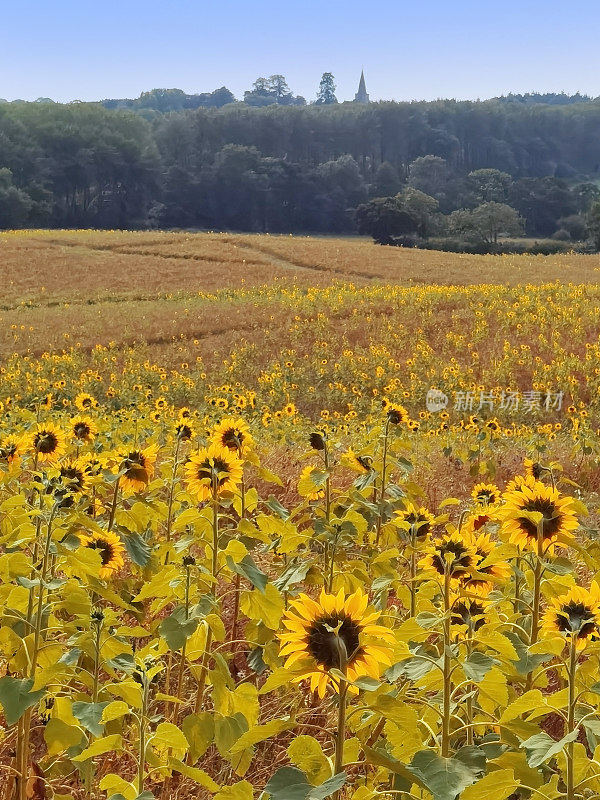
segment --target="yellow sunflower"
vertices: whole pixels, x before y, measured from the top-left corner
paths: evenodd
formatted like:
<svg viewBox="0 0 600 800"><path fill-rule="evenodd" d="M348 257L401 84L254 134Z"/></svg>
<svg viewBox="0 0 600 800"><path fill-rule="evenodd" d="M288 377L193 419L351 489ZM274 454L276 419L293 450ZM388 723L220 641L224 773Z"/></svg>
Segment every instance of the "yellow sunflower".
<svg viewBox="0 0 600 800"><path fill-rule="evenodd" d="M574 635L576 639L576 648L580 650L584 649L588 642L600 640L600 588L594 580L588 590L582 587L575 587L565 594L551 600L550 604L543 617L541 629L542 633L550 636L558 633L570 641Z"/></svg>
<svg viewBox="0 0 600 800"><path fill-rule="evenodd" d="M124 557L125 549L117 535L108 531L86 533L81 531L78 535L81 545L98 551L101 557L102 565L99 571L99 577L102 579L107 579L113 576L113 574L123 567L125 562Z"/></svg>
<svg viewBox="0 0 600 800"><path fill-rule="evenodd" d="M456 629L452 632L459 637L463 632L472 636L486 621L485 615L490 604L482 597L470 598L457 595L451 595L450 614L450 619L451 625Z"/></svg>
<svg viewBox="0 0 600 800"><path fill-rule="evenodd" d="M16 460L26 449L26 444L22 438L10 435L3 438L0 444L0 475L5 471L4 467L9 468L13 465Z"/></svg>
<svg viewBox="0 0 600 800"><path fill-rule="evenodd" d="M365 474L372 471L372 460L370 456L362 456L355 454L353 450L350 447L341 457L341 462L347 467L358 473Z"/></svg>
<svg viewBox="0 0 600 800"><path fill-rule="evenodd" d="M85 461L78 459L60 464L59 473L58 485L55 491L55 496L59 500L62 507L72 507L75 497L86 494L88 485L88 477L85 470Z"/></svg>
<svg viewBox="0 0 600 800"><path fill-rule="evenodd" d="M78 394L75 398L74 402L76 407L82 412L90 409L98 407L98 403L94 397L87 393L83 392Z"/></svg>
<svg viewBox="0 0 600 800"><path fill-rule="evenodd" d="M331 669L345 669L350 682L365 675L378 679L385 668L391 665L392 645L395 639L392 631L377 623L380 613L368 607L369 597L359 589L347 598L342 590L336 595L322 591L317 602L304 593L292 602L283 619L283 624L287 630L279 634L281 645L280 655L285 658L285 668L299 671L293 681L309 679L311 691L315 691L323 698L330 683L338 690L338 685L330 676Z"/></svg>
<svg viewBox="0 0 600 800"><path fill-rule="evenodd" d="M242 479L243 473L243 461L232 451L213 442L208 447L201 450L190 457L185 467L188 490L197 497L200 502L213 497L213 490L217 495L226 492L234 492Z"/></svg>
<svg viewBox="0 0 600 800"><path fill-rule="evenodd" d="M419 567L425 572L433 576L444 577L447 573L453 582L466 579L472 570L476 568L478 558L470 536L464 533L454 531L441 534L432 539L425 549L425 555L419 562Z"/></svg>
<svg viewBox="0 0 600 800"><path fill-rule="evenodd" d="M502 529L508 535L511 542L523 548L535 550L538 548L538 527L540 527L542 552L551 553L556 543L567 544L573 538L572 533L578 527L573 498L562 495L555 489L531 478L526 478L515 488L503 495L504 505L499 512L502 522Z"/></svg>
<svg viewBox="0 0 600 800"><path fill-rule="evenodd" d="M399 522L403 523L401 527L407 530L410 536L420 541L424 541L431 531L435 521L435 516L424 507L418 507L412 503L408 503L405 509L395 512Z"/></svg>
<svg viewBox="0 0 600 800"><path fill-rule="evenodd" d="M71 420L68 427L73 437L81 442L90 442L94 439L98 432L98 429L94 421L89 416L78 415Z"/></svg>
<svg viewBox="0 0 600 800"><path fill-rule="evenodd" d="M56 461L66 451L66 441L64 432L52 423L46 423L44 424L38 424L36 428L29 436L29 449L33 452L39 463Z"/></svg>
<svg viewBox="0 0 600 800"><path fill-rule="evenodd" d="M499 501L501 494L499 489L493 484L478 483L480 484L475 485L470 496L480 505L485 506L493 506Z"/></svg>
<svg viewBox="0 0 600 800"><path fill-rule="evenodd" d="M154 470L157 454L157 448L154 444L143 449L138 449L122 453L116 471L121 474L120 482L123 489L126 494L131 494L144 490L154 474Z"/></svg>
<svg viewBox="0 0 600 800"><path fill-rule="evenodd" d="M252 449L254 441L247 423L242 419L235 419L230 417L222 420L214 429L210 437L212 441L222 447L236 452L239 454L246 453Z"/></svg>
<svg viewBox="0 0 600 800"><path fill-rule="evenodd" d="M544 471L542 465L538 462L528 458L523 459L523 465L525 476L534 478L536 480L540 479Z"/></svg>
<svg viewBox="0 0 600 800"><path fill-rule="evenodd" d="M325 490L326 474L313 465L309 465L304 468L299 476L298 487L298 493L303 497L310 501L318 500L325 496Z"/></svg>
<svg viewBox="0 0 600 800"><path fill-rule="evenodd" d="M496 545L489 534L482 532L478 534L472 534L470 538L476 554L476 575L467 574L461 582L465 591L482 596L487 596L497 583L505 583L511 577L511 569L508 562L494 559L492 558Z"/></svg>
<svg viewBox="0 0 600 800"><path fill-rule="evenodd" d="M180 418L175 428L175 436L181 441L188 441L193 438L194 434L194 428L189 422L183 421L187 418Z"/></svg>

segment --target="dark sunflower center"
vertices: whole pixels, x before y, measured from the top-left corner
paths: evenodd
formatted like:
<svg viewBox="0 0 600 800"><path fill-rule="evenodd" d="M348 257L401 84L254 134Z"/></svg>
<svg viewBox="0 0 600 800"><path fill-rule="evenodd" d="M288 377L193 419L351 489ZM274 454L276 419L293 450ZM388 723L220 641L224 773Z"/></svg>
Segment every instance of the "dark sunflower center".
<svg viewBox="0 0 600 800"><path fill-rule="evenodd" d="M491 504L495 501L496 497L495 493L491 491L487 490L485 491L480 491L477 495L477 501L481 503L486 503Z"/></svg>
<svg viewBox="0 0 600 800"><path fill-rule="evenodd" d="M40 431L34 435L34 448L40 453L47 454L52 453L56 450L58 443L58 438L52 431Z"/></svg>
<svg viewBox="0 0 600 800"><path fill-rule="evenodd" d="M82 472L74 467L61 467L60 474L64 481L69 484L69 488L77 491L81 491L83 487L84 477Z"/></svg>
<svg viewBox="0 0 600 800"><path fill-rule="evenodd" d="M15 457L17 450L17 444L11 443L6 445L0 449L0 457L3 460L8 462Z"/></svg>
<svg viewBox="0 0 600 800"><path fill-rule="evenodd" d="M228 463L222 459L217 457L212 460L212 464L208 459L198 465L197 476L199 480L207 480L211 481L216 480L218 486L221 486L228 480L230 468Z"/></svg>
<svg viewBox="0 0 600 800"><path fill-rule="evenodd" d="M543 539L551 538L560 530L561 524L561 517L554 504L551 500L535 499L528 502L523 506L523 510L530 512L537 512L541 514L543 518L541 526ZM527 518L519 518L519 524L529 538L537 539L538 532L536 524Z"/></svg>
<svg viewBox="0 0 600 800"><path fill-rule="evenodd" d="M233 428L231 428L224 431L222 435L222 442L224 446L230 449L235 450L242 446L244 438L242 432Z"/></svg>
<svg viewBox="0 0 600 800"><path fill-rule="evenodd" d="M113 544L101 539L95 539L88 546L92 549L97 550L100 554L103 566L105 566L112 561L114 554Z"/></svg>
<svg viewBox="0 0 600 800"><path fill-rule="evenodd" d="M176 432L180 439L187 440L191 438L192 434L192 430L187 424L181 424L177 426Z"/></svg>
<svg viewBox="0 0 600 800"><path fill-rule="evenodd" d="M84 439L88 437L90 433L90 428L88 424L84 422L79 422L74 425L73 430L76 437L80 439Z"/></svg>
<svg viewBox="0 0 600 800"><path fill-rule="evenodd" d="M431 530L431 526L427 518L415 512L410 512L405 518L408 523L412 526L414 526L415 534L418 538L425 538Z"/></svg>
<svg viewBox="0 0 600 800"><path fill-rule="evenodd" d="M319 618L311 623L308 632L308 650L318 663L327 669L340 668L340 651L336 639L336 635L344 643L349 664L363 652L360 646L360 628L357 622L345 615L334 613Z"/></svg>
<svg viewBox="0 0 600 800"><path fill-rule="evenodd" d="M556 626L561 632L576 633L578 638L584 638L595 632L597 628L593 612L582 603L571 602L562 607L561 613L556 615Z"/></svg>
<svg viewBox="0 0 600 800"><path fill-rule="evenodd" d="M147 483L148 479L148 472L146 466L146 460L143 454L137 450L133 452L129 453L123 462L122 467L125 471L125 477L131 480L139 481Z"/></svg>

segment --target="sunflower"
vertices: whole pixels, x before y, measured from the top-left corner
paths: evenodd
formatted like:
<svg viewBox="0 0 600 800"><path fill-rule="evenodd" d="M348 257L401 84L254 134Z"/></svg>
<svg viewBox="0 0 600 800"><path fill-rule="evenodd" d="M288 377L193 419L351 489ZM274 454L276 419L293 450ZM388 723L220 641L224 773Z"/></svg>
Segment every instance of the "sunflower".
<svg viewBox="0 0 600 800"><path fill-rule="evenodd" d="M395 512L399 522L403 523L402 527L409 532L410 536L415 538L420 541L424 541L432 529L435 519L433 514L423 507L418 507L412 503L408 503L405 509Z"/></svg>
<svg viewBox="0 0 600 800"><path fill-rule="evenodd" d="M157 448L154 444L142 450L140 449L134 450L121 454L121 460L118 467L117 472L121 474L121 485L125 492L130 494L144 490L152 477L154 473L154 469L157 453Z"/></svg>
<svg viewBox="0 0 600 800"><path fill-rule="evenodd" d="M0 444L0 465L5 465L9 468L24 451L26 447L23 439L15 436L10 435L5 437Z"/></svg>
<svg viewBox="0 0 600 800"><path fill-rule="evenodd" d="M540 463L526 457L523 461L523 465L525 476L534 478L534 479L539 481L544 471L544 469Z"/></svg>
<svg viewBox="0 0 600 800"><path fill-rule="evenodd" d="M206 448L191 456L186 465L186 478L188 489L192 494L196 495L199 501L208 500L213 494L213 488L217 494L224 492L234 492L242 479L243 473L243 462L234 452L213 442Z"/></svg>
<svg viewBox="0 0 600 800"><path fill-rule="evenodd" d="M474 500L480 505L485 506L493 506L500 500L500 490L493 484L478 483L473 489L471 495Z"/></svg>
<svg viewBox="0 0 600 800"><path fill-rule="evenodd" d="M59 471L58 484L55 492L55 496L60 503L61 507L68 507L72 506L76 496L85 494L87 490L88 480L85 470L85 461L77 459L60 465Z"/></svg>
<svg viewBox="0 0 600 800"><path fill-rule="evenodd" d="M353 450L350 448L343 454L341 458L342 463L347 467L358 473L365 474L372 471L372 459L368 456L362 456L355 454Z"/></svg>
<svg viewBox="0 0 600 800"><path fill-rule="evenodd" d="M60 457L66 450L66 442L64 432L50 422L45 424L38 424L34 432L29 437L29 446L37 458L38 462L45 462L54 461Z"/></svg>
<svg viewBox="0 0 600 800"><path fill-rule="evenodd" d="M455 635L459 635L462 631L471 635L477 631L485 622L485 615L490 603L481 597L471 598L451 595L450 624L456 628L460 628L461 632L454 630Z"/></svg>
<svg viewBox="0 0 600 800"><path fill-rule="evenodd" d="M387 419L391 424L396 425L402 423L406 423L409 419L409 414L406 408L399 404L395 404L388 401L384 401L384 409L387 415Z"/></svg>
<svg viewBox="0 0 600 800"><path fill-rule="evenodd" d="M494 587L495 583L505 583L510 577L512 571L507 561L493 560L489 561L496 547L496 543L492 539L490 535L482 532L477 535L471 535L471 542L476 554L476 575L466 575L461 583L465 591L485 597Z"/></svg>
<svg viewBox="0 0 600 800"><path fill-rule="evenodd" d="M377 623L380 613L368 607L369 599L360 589L346 598L342 589L336 596L322 590L317 602L304 593L292 602L283 619L286 631L279 634L281 645L280 655L285 658L285 669L295 666L299 673L293 680L310 679L311 692L316 690L321 699L325 695L329 683L338 689L338 684L331 680L330 669L345 669L348 680L353 681L362 676L368 676L378 679L383 669L391 665L392 645L395 639L392 631Z"/></svg>
<svg viewBox="0 0 600 800"><path fill-rule="evenodd" d="M464 580L476 566L477 560L477 555L470 536L456 531L449 533L443 533L433 539L425 549L425 554L418 564L423 571L431 574L441 576L448 574L453 581Z"/></svg>
<svg viewBox="0 0 600 800"><path fill-rule="evenodd" d="M125 565L124 557L125 549L117 535L109 531L105 531L99 532L95 531L88 534L82 531L78 535L81 545L98 551L101 557L102 565L99 571L99 577L102 579L110 578L117 571Z"/></svg>
<svg viewBox="0 0 600 800"><path fill-rule="evenodd" d="M180 418L175 428L175 432L176 438L182 441L188 441L193 438L194 434L194 429L192 425L184 421L184 418Z"/></svg>
<svg viewBox="0 0 600 800"><path fill-rule="evenodd" d="M574 509L574 498L562 495L555 489L531 478L526 478L513 489L503 494L504 505L499 512L502 522L503 531L510 537L510 542L527 549L537 549L538 527L541 527L542 546L544 552L552 553L556 542L566 544L572 537L572 533L579 525ZM537 515L541 515L538 525Z"/></svg>
<svg viewBox="0 0 600 800"><path fill-rule="evenodd" d="M240 455L251 450L254 443L253 437L251 436L249 426L243 419L225 418L215 427L210 437L212 441L222 447L236 452Z"/></svg>
<svg viewBox="0 0 600 800"><path fill-rule="evenodd" d="M91 442L98 433L98 429L93 420L89 416L78 415L71 420L69 424L69 430L74 438L82 442Z"/></svg>
<svg viewBox="0 0 600 800"><path fill-rule="evenodd" d="M326 474L313 465L309 465L304 468L299 476L298 485L298 493L303 497L310 501L319 500L325 496L325 490Z"/></svg>
<svg viewBox="0 0 600 800"><path fill-rule="evenodd" d="M97 400L91 395L83 392L78 394L75 398L74 402L76 407L82 412L93 408L97 408L98 404Z"/></svg>
<svg viewBox="0 0 600 800"><path fill-rule="evenodd" d="M549 636L557 633L565 637L570 641L575 634L577 650L582 650L588 642L600 639L600 588L594 580L588 590L582 587L575 587L565 594L551 600L550 604L543 617L541 631Z"/></svg>

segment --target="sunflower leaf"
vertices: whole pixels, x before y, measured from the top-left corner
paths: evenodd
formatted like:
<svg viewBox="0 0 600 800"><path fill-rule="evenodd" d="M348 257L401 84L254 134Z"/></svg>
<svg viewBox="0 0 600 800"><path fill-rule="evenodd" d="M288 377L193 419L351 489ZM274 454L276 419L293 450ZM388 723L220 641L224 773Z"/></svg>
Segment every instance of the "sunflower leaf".
<svg viewBox="0 0 600 800"><path fill-rule="evenodd" d="M227 556L227 565L232 571L249 580L252 585L264 594L268 580L268 576L259 569L251 556L248 554L237 564L231 556Z"/></svg>
<svg viewBox="0 0 600 800"><path fill-rule="evenodd" d="M151 553L152 549L138 533L131 533L121 538L131 561L138 566L143 567L147 566Z"/></svg>
<svg viewBox="0 0 600 800"><path fill-rule="evenodd" d="M47 690L43 689L33 692L30 691L33 685L33 680L29 679L20 679L12 677L4 677L0 679L0 703L3 708L7 726L10 726L16 723L27 710L38 702L45 694Z"/></svg>

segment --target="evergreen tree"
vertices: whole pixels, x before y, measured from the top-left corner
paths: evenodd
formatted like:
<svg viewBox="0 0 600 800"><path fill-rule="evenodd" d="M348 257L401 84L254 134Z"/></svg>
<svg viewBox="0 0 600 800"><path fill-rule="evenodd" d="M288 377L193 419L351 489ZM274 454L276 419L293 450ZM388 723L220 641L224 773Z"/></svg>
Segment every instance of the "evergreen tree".
<svg viewBox="0 0 600 800"><path fill-rule="evenodd" d="M338 102L335 93L336 88L333 74L329 72L325 72L322 76L319 87L315 104L322 105L336 104Z"/></svg>

